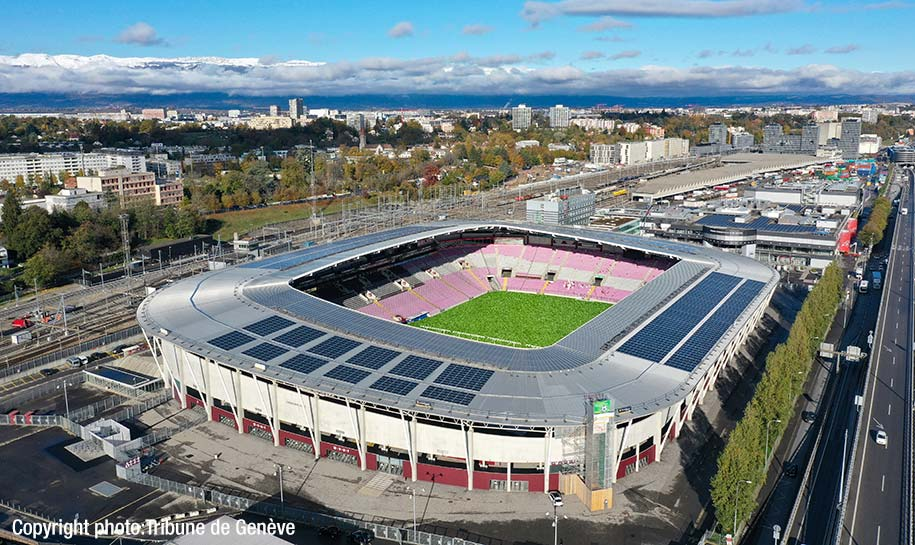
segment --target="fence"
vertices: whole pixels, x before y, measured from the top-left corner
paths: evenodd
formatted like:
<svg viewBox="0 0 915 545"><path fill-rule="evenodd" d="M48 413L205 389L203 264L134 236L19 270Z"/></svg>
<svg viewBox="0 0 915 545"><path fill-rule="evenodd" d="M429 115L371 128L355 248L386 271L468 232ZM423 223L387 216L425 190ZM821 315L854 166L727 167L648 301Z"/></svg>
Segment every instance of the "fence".
<svg viewBox="0 0 915 545"><path fill-rule="evenodd" d="M217 491L210 488L181 483L142 473L136 465L129 468L118 465L116 469L119 478L168 492L180 494L218 505L241 511L246 511L270 517L280 518L312 526L326 526L330 525L353 529L364 529L373 532L375 537L387 539L399 543L415 545L478 545L480 544L455 537L449 537L406 528L401 528L343 517L324 514L288 506L269 503Z"/></svg>
<svg viewBox="0 0 915 545"><path fill-rule="evenodd" d="M52 363L61 361L68 357L80 354L93 349L137 336L141 335L141 330L139 326L133 326L126 329L109 334L102 337L81 342L77 345L46 354L42 357L8 367L0 371L0 380L33 369Z"/></svg>

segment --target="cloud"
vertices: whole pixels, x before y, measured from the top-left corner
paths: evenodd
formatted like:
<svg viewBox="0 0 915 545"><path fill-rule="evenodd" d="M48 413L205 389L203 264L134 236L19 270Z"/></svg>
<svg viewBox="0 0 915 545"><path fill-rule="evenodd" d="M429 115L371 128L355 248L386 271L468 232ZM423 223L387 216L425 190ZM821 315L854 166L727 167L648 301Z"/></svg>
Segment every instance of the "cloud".
<svg viewBox="0 0 915 545"><path fill-rule="evenodd" d="M639 57L641 55L641 51L637 50L627 50L620 52L609 57L612 60L616 60Z"/></svg>
<svg viewBox="0 0 915 545"><path fill-rule="evenodd" d="M579 30L583 32L603 32L608 30L624 28L631 28L633 24L608 16L604 16L593 22L579 27Z"/></svg>
<svg viewBox="0 0 915 545"><path fill-rule="evenodd" d="M620 16L643 17L677 17L714 18L765 15L798 11L808 7L804 0L684 0L673 2L662 0L646 0L635 2L628 0L562 0L557 2L529 1L525 2L521 16L533 25L560 16Z"/></svg>
<svg viewBox="0 0 915 545"><path fill-rule="evenodd" d="M548 61L554 59L556 55L554 51L544 51L542 52L536 53L528 56L527 59L531 61Z"/></svg>
<svg viewBox="0 0 915 545"><path fill-rule="evenodd" d="M714 50L706 49L701 51L696 55L700 58L708 58L716 55L716 53Z"/></svg>
<svg viewBox="0 0 915 545"><path fill-rule="evenodd" d="M394 25L388 32L388 36L395 38L401 38L406 37L413 36L414 32L414 28L412 23L408 21L402 21Z"/></svg>
<svg viewBox="0 0 915 545"><path fill-rule="evenodd" d="M816 52L817 50L813 45L809 44L805 44L795 48L790 48L786 51L787 55L806 55L811 54Z"/></svg>
<svg viewBox="0 0 915 545"><path fill-rule="evenodd" d="M606 55L602 52L598 51L585 51L580 56L581 60L592 60L602 58Z"/></svg>
<svg viewBox="0 0 915 545"><path fill-rule="evenodd" d="M742 50L738 49L731 52L731 56L738 57L750 57L755 55L755 51L751 49L746 49Z"/></svg>
<svg viewBox="0 0 915 545"><path fill-rule="evenodd" d="M860 49L860 46L856 44L847 44L847 45L831 47L825 50L825 53L830 54L846 54L851 53Z"/></svg>
<svg viewBox="0 0 915 545"><path fill-rule="evenodd" d="M487 25L479 24L471 24L463 27L462 34L467 35L484 35L489 33L493 31L493 27Z"/></svg>
<svg viewBox="0 0 915 545"><path fill-rule="evenodd" d="M616 35L611 35L609 36L599 36L594 38L595 40L603 42L612 42L616 43L625 41L625 39L620 36Z"/></svg>
<svg viewBox="0 0 915 545"><path fill-rule="evenodd" d="M335 96L359 94L544 95L574 95L688 97L785 95L825 96L846 93L877 95L915 95L915 70L875 73L827 64L813 64L787 69L735 65L678 67L650 65L585 71L571 66L539 66L531 56L506 55L480 58L465 54L401 59L378 57L332 62L285 60L263 65L258 58L191 58L52 55L34 53L0 57L0 87L7 93L61 92L60 81L66 81L68 94L110 94L114 88L118 93L163 96L196 92L212 92L246 96Z"/></svg>
<svg viewBox="0 0 915 545"><path fill-rule="evenodd" d="M150 25L144 22L139 22L124 29L114 40L119 43L146 46L168 45L165 40L158 36L156 30Z"/></svg>

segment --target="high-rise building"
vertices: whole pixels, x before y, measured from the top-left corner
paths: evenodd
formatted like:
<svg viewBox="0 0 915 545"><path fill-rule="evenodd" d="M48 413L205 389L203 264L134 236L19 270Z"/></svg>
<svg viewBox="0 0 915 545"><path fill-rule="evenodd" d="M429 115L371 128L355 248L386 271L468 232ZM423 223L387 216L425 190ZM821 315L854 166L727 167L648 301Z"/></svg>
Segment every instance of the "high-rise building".
<svg viewBox="0 0 915 545"><path fill-rule="evenodd" d="M289 100L289 117L297 120L304 115L304 108L303 99L299 98L294 98Z"/></svg>
<svg viewBox="0 0 915 545"><path fill-rule="evenodd" d="M784 135L782 126L778 124L766 124L763 129L763 151L770 153L775 153L783 151L784 143Z"/></svg>
<svg viewBox="0 0 915 545"><path fill-rule="evenodd" d="M732 135L732 147L735 149L744 149L751 148L755 144L755 140L753 134L744 132L740 133L736 133Z"/></svg>
<svg viewBox="0 0 915 545"><path fill-rule="evenodd" d="M841 133L839 141L839 150L841 151L843 159L857 159L859 154L859 148L862 122L860 118L844 118L841 122Z"/></svg>
<svg viewBox="0 0 915 545"><path fill-rule="evenodd" d="M269 115L273 117L279 116L279 106L277 105L270 105L269 108Z"/></svg>
<svg viewBox="0 0 915 545"><path fill-rule="evenodd" d="M521 130L529 128L531 126L532 116L532 109L523 104L517 106L512 108L512 130Z"/></svg>
<svg viewBox="0 0 915 545"><path fill-rule="evenodd" d="M549 119L550 127L555 128L566 128L569 126L571 117L570 108L564 106L560 104L556 105L556 106L549 108Z"/></svg>
<svg viewBox="0 0 915 545"><path fill-rule="evenodd" d="M818 123L818 146L825 146L833 139L839 139L841 135L841 124L837 122Z"/></svg>
<svg viewBox="0 0 915 545"><path fill-rule="evenodd" d="M817 151L818 145L819 128L817 124L812 122L806 124L802 127L800 147L800 153L815 155Z"/></svg>
<svg viewBox="0 0 915 545"><path fill-rule="evenodd" d="M879 150L882 144L882 138L875 134L861 134L859 140L859 154L865 154L870 155L878 153Z"/></svg>
<svg viewBox="0 0 915 545"><path fill-rule="evenodd" d="M866 109L862 111L861 118L863 123L868 123L873 124L877 122L878 118L878 112L873 109Z"/></svg>
<svg viewBox="0 0 915 545"><path fill-rule="evenodd" d="M531 199L526 202L526 218L528 222L540 224L567 225L587 225L591 216L595 214L595 194L579 188L564 188L555 193L539 198Z"/></svg>
<svg viewBox="0 0 915 545"><path fill-rule="evenodd" d="M618 162L617 146L614 144L610 144L590 143L590 162L596 164L613 164Z"/></svg>
<svg viewBox="0 0 915 545"><path fill-rule="evenodd" d="M708 131L709 131L708 142L712 144L727 144L727 137L728 133L727 126L721 123L716 123L709 126Z"/></svg>

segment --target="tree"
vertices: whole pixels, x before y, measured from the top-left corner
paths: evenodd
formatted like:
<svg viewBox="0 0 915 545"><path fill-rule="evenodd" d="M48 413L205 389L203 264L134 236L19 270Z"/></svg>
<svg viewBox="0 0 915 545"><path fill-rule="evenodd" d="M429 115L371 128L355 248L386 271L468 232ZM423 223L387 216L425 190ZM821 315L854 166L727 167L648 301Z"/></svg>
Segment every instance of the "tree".
<svg viewBox="0 0 915 545"><path fill-rule="evenodd" d="M67 265L65 256L58 250L50 246L46 246L26 261L24 266L23 279L29 284L36 284L40 287L46 287L55 281L62 270L65 270Z"/></svg>
<svg viewBox="0 0 915 545"><path fill-rule="evenodd" d="M56 243L60 234L58 230L52 229L50 217L44 209L34 207L30 207L23 212L16 225L15 230L8 239L12 248L20 260L27 259L40 250L43 246Z"/></svg>
<svg viewBox="0 0 915 545"><path fill-rule="evenodd" d="M7 194L2 206L2 231L8 242L18 226L22 213L21 201L16 191L9 191Z"/></svg>

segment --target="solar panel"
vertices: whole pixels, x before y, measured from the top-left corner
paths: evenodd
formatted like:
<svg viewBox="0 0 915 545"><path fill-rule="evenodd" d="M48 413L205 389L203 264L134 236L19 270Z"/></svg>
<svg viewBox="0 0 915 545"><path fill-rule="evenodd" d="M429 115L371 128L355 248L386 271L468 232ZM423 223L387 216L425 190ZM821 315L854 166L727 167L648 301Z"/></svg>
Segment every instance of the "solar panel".
<svg viewBox="0 0 915 545"><path fill-rule="evenodd" d="M757 281L748 281L743 284L721 305L669 359L664 364L691 373L700 363L762 289L765 284Z"/></svg>
<svg viewBox="0 0 915 545"><path fill-rule="evenodd" d="M360 345L360 343L351 339L334 336L307 350L313 353L332 358L336 358Z"/></svg>
<svg viewBox="0 0 915 545"><path fill-rule="evenodd" d="M224 350L230 350L237 348L254 340L254 338L246 334L237 331L233 331L208 341L208 343Z"/></svg>
<svg viewBox="0 0 915 545"><path fill-rule="evenodd" d="M410 355L391 369L389 373L409 378L413 378L419 380L423 380L439 367L443 362L436 360L413 355Z"/></svg>
<svg viewBox="0 0 915 545"><path fill-rule="evenodd" d="M297 348L324 335L324 333L315 329L305 326L300 326L276 337L274 340L291 347Z"/></svg>
<svg viewBox="0 0 915 545"><path fill-rule="evenodd" d="M244 351L243 354L250 356L265 362L275 358L287 352L288 350L273 344L267 343L262 343Z"/></svg>
<svg viewBox="0 0 915 545"><path fill-rule="evenodd" d="M421 397L443 401L460 405L469 405L476 395L465 392L433 386L430 386L425 389L421 395Z"/></svg>
<svg viewBox="0 0 915 545"><path fill-rule="evenodd" d="M344 365L340 365L327 372L324 376L337 380L354 384L359 382L368 376L370 372L365 370Z"/></svg>
<svg viewBox="0 0 915 545"><path fill-rule="evenodd" d="M243 329L260 336L265 336L269 335L294 324L294 322L281 316L272 316L249 325Z"/></svg>
<svg viewBox="0 0 915 545"><path fill-rule="evenodd" d="M483 369L456 364L451 364L436 378L435 383L447 385L476 391L480 390L494 373L492 370Z"/></svg>
<svg viewBox="0 0 915 545"><path fill-rule="evenodd" d="M298 354L279 364L280 367L304 374L308 374L323 366L328 361L306 354Z"/></svg>
<svg viewBox="0 0 915 545"><path fill-rule="evenodd" d="M392 393L399 395L405 395L412 391L417 385L417 383L388 376L383 376L369 387L372 389Z"/></svg>
<svg viewBox="0 0 915 545"><path fill-rule="evenodd" d="M659 363L697 324L705 318L712 309L740 282L739 278L719 273L712 273L675 302L652 321L631 337L619 348L620 352Z"/></svg>
<svg viewBox="0 0 915 545"><path fill-rule="evenodd" d="M400 352L375 346L370 346L367 348L350 357L347 361L350 363L376 370L380 368L401 354Z"/></svg>

